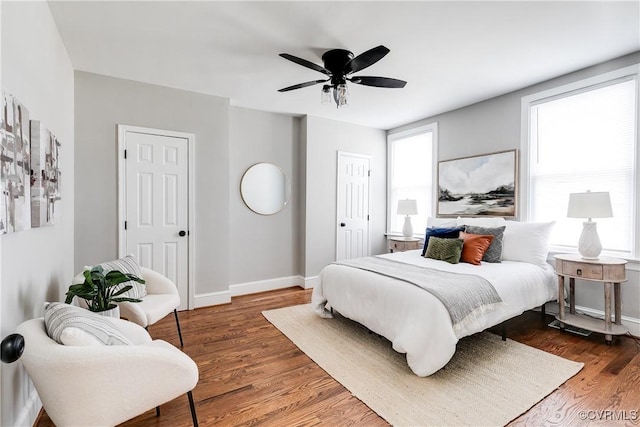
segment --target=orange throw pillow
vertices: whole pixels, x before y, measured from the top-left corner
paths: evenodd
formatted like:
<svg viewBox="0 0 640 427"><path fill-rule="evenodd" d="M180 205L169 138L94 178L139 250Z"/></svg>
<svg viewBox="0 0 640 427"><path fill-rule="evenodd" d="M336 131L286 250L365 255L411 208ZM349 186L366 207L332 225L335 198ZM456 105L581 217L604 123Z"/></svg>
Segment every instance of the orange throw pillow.
<svg viewBox="0 0 640 427"><path fill-rule="evenodd" d="M484 235L472 234L464 232L460 232L459 238L463 240L463 246L460 261L473 264L474 265L480 265L482 259L486 251L490 245L494 237L493 235Z"/></svg>

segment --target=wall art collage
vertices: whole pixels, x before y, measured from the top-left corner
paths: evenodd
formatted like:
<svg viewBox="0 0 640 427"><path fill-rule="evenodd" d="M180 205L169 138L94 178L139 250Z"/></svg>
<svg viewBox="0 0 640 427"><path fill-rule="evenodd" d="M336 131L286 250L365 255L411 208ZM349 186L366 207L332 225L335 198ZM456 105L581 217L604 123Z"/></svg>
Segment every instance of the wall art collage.
<svg viewBox="0 0 640 427"><path fill-rule="evenodd" d="M59 160L61 144L51 132L42 125L40 121L30 120L29 111L18 99L3 91L1 97L0 130L0 234L12 233L35 227L39 227L54 224L59 217L60 187L61 174Z"/></svg>

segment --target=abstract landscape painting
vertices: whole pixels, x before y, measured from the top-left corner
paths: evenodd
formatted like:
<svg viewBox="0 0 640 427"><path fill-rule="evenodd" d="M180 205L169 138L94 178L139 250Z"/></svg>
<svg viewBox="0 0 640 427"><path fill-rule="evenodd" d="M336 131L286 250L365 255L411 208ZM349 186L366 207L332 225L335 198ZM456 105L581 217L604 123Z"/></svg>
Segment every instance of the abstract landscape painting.
<svg viewBox="0 0 640 427"><path fill-rule="evenodd" d="M517 149L500 152L438 162L438 184L439 192L437 214L441 216L493 216L516 217L517 195Z"/></svg>
<svg viewBox="0 0 640 427"><path fill-rule="evenodd" d="M32 172L31 183L31 223L32 227L40 227L54 224L59 214L56 208L60 198L60 174L59 160L61 144L51 132L42 125L40 121L32 120L31 125Z"/></svg>
<svg viewBox="0 0 640 427"><path fill-rule="evenodd" d="M29 111L16 98L2 91L0 134L0 234L12 233L30 228L31 213L30 188L30 140Z"/></svg>

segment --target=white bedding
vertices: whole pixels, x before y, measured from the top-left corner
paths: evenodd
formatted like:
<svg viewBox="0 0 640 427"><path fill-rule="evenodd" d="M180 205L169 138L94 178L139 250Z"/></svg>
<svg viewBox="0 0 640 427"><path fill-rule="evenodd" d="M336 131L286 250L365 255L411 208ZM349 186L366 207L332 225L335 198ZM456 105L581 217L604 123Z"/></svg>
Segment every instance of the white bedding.
<svg viewBox="0 0 640 427"><path fill-rule="evenodd" d="M407 364L417 376L428 376L445 366L454 354L458 339L479 332L553 299L557 292L554 269L549 265L543 267L523 262L507 261L500 263L483 263L479 266L464 263L454 264L422 257L420 250L381 255L381 256L403 262L440 270L477 275L486 279L494 286L504 303L474 323L454 333L449 314L441 302L428 292L412 284L371 272L334 264L325 267L321 273L320 284L313 290L312 305L317 314L328 316L326 308L334 308L342 315L362 324L372 331L385 337L392 342L394 350L407 355Z"/></svg>

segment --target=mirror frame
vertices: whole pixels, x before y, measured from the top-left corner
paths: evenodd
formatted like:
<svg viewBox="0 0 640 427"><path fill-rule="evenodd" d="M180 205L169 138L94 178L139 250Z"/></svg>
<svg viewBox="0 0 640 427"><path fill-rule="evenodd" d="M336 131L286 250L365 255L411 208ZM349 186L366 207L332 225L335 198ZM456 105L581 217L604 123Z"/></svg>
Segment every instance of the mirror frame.
<svg viewBox="0 0 640 427"><path fill-rule="evenodd" d="M287 174L282 168L274 164L266 162L260 162L254 164L245 170L240 181L240 194L245 206L253 212L265 216L274 215L282 211L289 203L291 196L291 183ZM248 190L244 189L247 183L247 177L253 176L250 173L257 171L259 167L263 167L266 165L271 166L279 171L284 179L285 186L284 193L285 199L279 205L278 210L270 209L262 209L258 206L255 205L255 201L249 200Z"/></svg>

